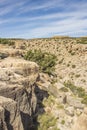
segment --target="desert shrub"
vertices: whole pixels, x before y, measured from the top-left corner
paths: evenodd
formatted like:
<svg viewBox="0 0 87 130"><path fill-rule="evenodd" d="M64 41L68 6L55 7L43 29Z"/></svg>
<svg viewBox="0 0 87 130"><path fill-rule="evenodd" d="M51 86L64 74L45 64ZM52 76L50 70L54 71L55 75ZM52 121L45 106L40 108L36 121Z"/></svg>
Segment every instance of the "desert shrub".
<svg viewBox="0 0 87 130"><path fill-rule="evenodd" d="M48 128L56 126L57 119L53 116L50 114L46 114L45 112L45 114L38 116L38 120L40 124L41 125L37 128L40 130L42 129L43 130L48 130Z"/></svg>
<svg viewBox="0 0 87 130"><path fill-rule="evenodd" d="M81 87L77 87L77 92L79 97L84 97L86 94L85 90Z"/></svg>
<svg viewBox="0 0 87 130"><path fill-rule="evenodd" d="M72 65L72 68L76 68L76 65Z"/></svg>
<svg viewBox="0 0 87 130"><path fill-rule="evenodd" d="M49 105L47 106L51 107L51 105L55 104L55 97L52 95L48 95L50 96L46 99L44 99L43 104L45 106Z"/></svg>
<svg viewBox="0 0 87 130"><path fill-rule="evenodd" d="M68 63L67 66L68 67L71 65Z"/></svg>
<svg viewBox="0 0 87 130"><path fill-rule="evenodd" d="M80 74L76 74L75 77L78 78L80 77Z"/></svg>
<svg viewBox="0 0 87 130"><path fill-rule="evenodd" d="M74 94L76 90L76 86L74 85L69 81L68 82L64 82L65 87L69 88Z"/></svg>
<svg viewBox="0 0 87 130"><path fill-rule="evenodd" d="M82 102L82 103L87 105L87 95L85 96L84 97L81 102Z"/></svg>
<svg viewBox="0 0 87 130"><path fill-rule="evenodd" d="M68 88L64 87L60 88L60 90L64 92L68 92Z"/></svg>
<svg viewBox="0 0 87 130"><path fill-rule="evenodd" d="M61 123L63 126L65 124L65 120L62 120Z"/></svg>
<svg viewBox="0 0 87 130"><path fill-rule="evenodd" d="M53 74L54 70L55 70L56 60L57 59L55 55L51 54L52 53L43 52L40 50L32 50L34 51L30 50L24 55L24 57L27 61L28 60L36 62L40 67L40 69L41 71L49 74L49 75Z"/></svg>
<svg viewBox="0 0 87 130"><path fill-rule="evenodd" d="M69 88L74 94L81 98L85 98L83 97L87 95L85 91L82 87L78 87L73 84L69 81L66 83L64 83L65 87Z"/></svg>
<svg viewBox="0 0 87 130"><path fill-rule="evenodd" d="M77 39L77 43L80 44L87 44L87 37L85 37Z"/></svg>

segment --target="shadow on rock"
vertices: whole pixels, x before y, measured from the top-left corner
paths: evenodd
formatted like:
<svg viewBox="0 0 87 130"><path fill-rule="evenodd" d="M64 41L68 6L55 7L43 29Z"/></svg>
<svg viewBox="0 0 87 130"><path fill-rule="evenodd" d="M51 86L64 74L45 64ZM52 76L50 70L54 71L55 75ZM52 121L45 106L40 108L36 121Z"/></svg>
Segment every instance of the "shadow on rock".
<svg viewBox="0 0 87 130"><path fill-rule="evenodd" d="M48 98L49 95L47 91L40 89L36 84L35 91L34 89L37 100L37 103L35 113L33 115L33 122L35 126L36 129L33 130L38 130L39 122L38 123L37 119L39 115L45 113L44 106L42 102L43 102L44 98Z"/></svg>
<svg viewBox="0 0 87 130"><path fill-rule="evenodd" d="M10 112L7 110L5 110L5 116L6 114L5 119L5 120L7 127L8 130L13 130L13 128L11 124L10 123Z"/></svg>
<svg viewBox="0 0 87 130"><path fill-rule="evenodd" d="M34 92L36 99L36 105L32 105L31 102L33 101L31 101L33 97L31 96L33 96L31 92L30 94L29 98L30 97L28 102L29 102L30 107L31 105L31 116L28 115L30 114L26 114L22 112L21 113L21 117L24 129L25 130L38 130L39 122L37 121L38 115L43 114L45 112L44 107L42 103L42 102L44 98L48 98L49 95L47 91L41 89L36 85L35 84Z"/></svg>

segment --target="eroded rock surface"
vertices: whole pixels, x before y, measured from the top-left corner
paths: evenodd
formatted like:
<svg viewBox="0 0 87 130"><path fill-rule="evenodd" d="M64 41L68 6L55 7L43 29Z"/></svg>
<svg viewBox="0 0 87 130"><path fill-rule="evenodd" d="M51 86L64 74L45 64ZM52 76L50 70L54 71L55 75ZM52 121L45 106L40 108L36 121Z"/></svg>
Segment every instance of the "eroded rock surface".
<svg viewBox="0 0 87 130"><path fill-rule="evenodd" d="M0 117L1 126L1 130L22 130L29 130L32 124L33 124L33 120L32 116L35 112L37 101L37 100L34 90L35 92L35 84L38 77L38 71L39 69L37 64L35 63L26 61L22 59L13 58L9 58L2 60L0 63L0 95L4 97L0 97L0 106L1 106L0 110L2 115ZM3 125L3 129L2 128Z"/></svg>

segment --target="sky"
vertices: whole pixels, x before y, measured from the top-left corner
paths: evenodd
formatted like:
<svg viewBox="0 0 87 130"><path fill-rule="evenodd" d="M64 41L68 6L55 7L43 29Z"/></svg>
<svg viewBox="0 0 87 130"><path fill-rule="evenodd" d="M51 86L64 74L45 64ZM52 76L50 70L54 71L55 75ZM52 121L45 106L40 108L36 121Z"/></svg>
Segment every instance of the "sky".
<svg viewBox="0 0 87 130"><path fill-rule="evenodd" d="M36 38L51 37L57 35L66 35L74 37L87 36L87 0L0 0L0 37L5 38L28 38L26 39L32 38Z"/></svg>

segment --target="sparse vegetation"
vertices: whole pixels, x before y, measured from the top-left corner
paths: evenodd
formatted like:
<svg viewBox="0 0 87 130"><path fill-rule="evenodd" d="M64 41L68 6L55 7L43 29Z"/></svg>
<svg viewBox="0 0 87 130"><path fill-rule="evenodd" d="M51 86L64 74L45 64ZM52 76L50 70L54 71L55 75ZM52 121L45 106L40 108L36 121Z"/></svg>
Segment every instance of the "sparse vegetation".
<svg viewBox="0 0 87 130"><path fill-rule="evenodd" d="M63 86L60 90L64 92L68 92L68 88L64 87Z"/></svg>
<svg viewBox="0 0 87 130"><path fill-rule="evenodd" d="M0 44L8 45L6 44L10 45L14 45L16 43L10 40L6 39L4 39L0 38Z"/></svg>
<svg viewBox="0 0 87 130"><path fill-rule="evenodd" d="M49 114L48 114L44 113L46 114L40 115L38 118L38 122L39 120L40 126L39 125L38 130L48 130L48 128L56 126L56 122L57 120L53 115Z"/></svg>
<svg viewBox="0 0 87 130"><path fill-rule="evenodd" d="M64 105L62 104L57 104L57 108L60 109L64 109Z"/></svg>
<svg viewBox="0 0 87 130"><path fill-rule="evenodd" d="M76 65L72 65L72 68L76 68Z"/></svg>
<svg viewBox="0 0 87 130"><path fill-rule="evenodd" d="M87 105L87 93L84 91L86 90L81 87L78 87L73 84L72 83L68 81L69 82L63 84L72 91L74 95L76 95L81 98L82 98L82 103Z"/></svg>
<svg viewBox="0 0 87 130"><path fill-rule="evenodd" d="M69 81L66 83L64 83L65 87L69 88L73 93L79 97L83 98L86 94L85 90L81 87L78 87L73 84Z"/></svg>
<svg viewBox="0 0 87 130"><path fill-rule="evenodd" d="M51 95L47 98L49 99L45 99L43 102L43 105L46 106L47 105L51 107L55 102L55 99L53 95Z"/></svg>
<svg viewBox="0 0 87 130"><path fill-rule="evenodd" d="M80 44L87 44L87 37L83 37L79 39L77 39L77 43Z"/></svg>
<svg viewBox="0 0 87 130"><path fill-rule="evenodd" d="M87 95L83 97L82 102L82 103L87 105Z"/></svg>
<svg viewBox="0 0 87 130"><path fill-rule="evenodd" d="M41 71L49 74L50 75L52 75L54 72L56 63L56 59L57 59L55 55L51 54L52 53L43 52L40 50L32 50L34 51L30 50L25 54L24 58L27 60L33 61L37 63L40 67L40 69Z"/></svg>
<svg viewBox="0 0 87 130"><path fill-rule="evenodd" d="M67 66L68 67L71 65L68 63Z"/></svg>
<svg viewBox="0 0 87 130"><path fill-rule="evenodd" d="M80 74L76 74L75 77L78 78L80 77Z"/></svg>
<svg viewBox="0 0 87 130"><path fill-rule="evenodd" d="M65 124L65 120L62 120L61 123L63 126Z"/></svg>
<svg viewBox="0 0 87 130"><path fill-rule="evenodd" d="M60 130L60 129L55 127L53 130Z"/></svg>

